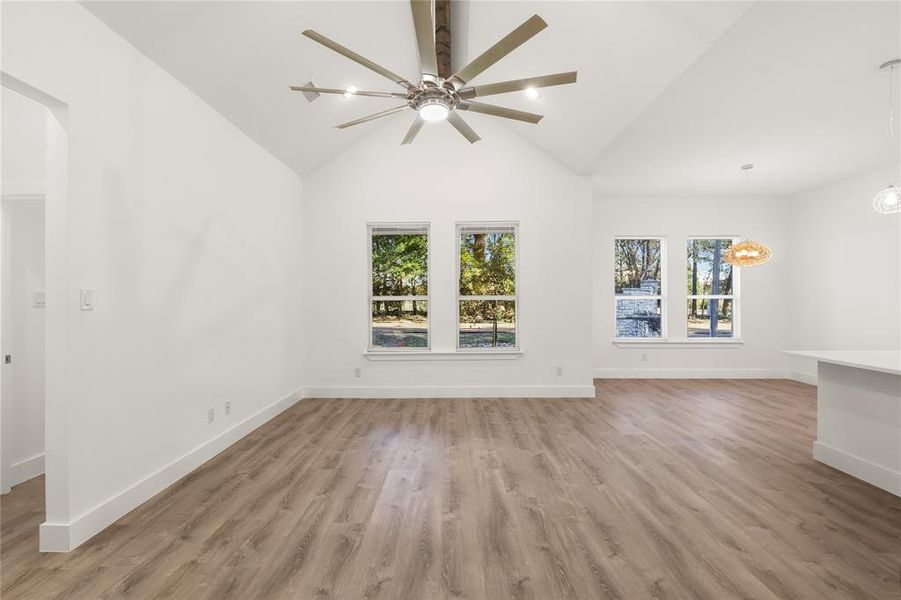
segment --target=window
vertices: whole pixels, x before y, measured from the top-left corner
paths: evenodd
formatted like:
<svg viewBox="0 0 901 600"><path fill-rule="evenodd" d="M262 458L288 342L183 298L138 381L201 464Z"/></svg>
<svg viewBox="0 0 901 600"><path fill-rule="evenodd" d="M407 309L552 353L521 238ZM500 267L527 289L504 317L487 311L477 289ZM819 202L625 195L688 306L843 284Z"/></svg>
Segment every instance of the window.
<svg viewBox="0 0 901 600"><path fill-rule="evenodd" d="M430 344L428 311L429 257L429 234L427 225L369 225L370 278L370 325L369 348L373 350L427 350Z"/></svg>
<svg viewBox="0 0 901 600"><path fill-rule="evenodd" d="M730 338L738 336L737 276L739 272L724 260L725 254L732 244L732 238L692 238L687 241L687 323L687 338Z"/></svg>
<svg viewBox="0 0 901 600"><path fill-rule="evenodd" d="M483 225L457 225L458 255L458 294L457 303L458 325L457 348L462 350L491 348L502 349L518 349L516 312L517 308L516 282L517 246L517 226L513 224L487 224Z"/></svg>
<svg viewBox="0 0 901 600"><path fill-rule="evenodd" d="M664 257L665 245L663 238L615 238L614 266L616 338L664 338L665 322Z"/></svg>

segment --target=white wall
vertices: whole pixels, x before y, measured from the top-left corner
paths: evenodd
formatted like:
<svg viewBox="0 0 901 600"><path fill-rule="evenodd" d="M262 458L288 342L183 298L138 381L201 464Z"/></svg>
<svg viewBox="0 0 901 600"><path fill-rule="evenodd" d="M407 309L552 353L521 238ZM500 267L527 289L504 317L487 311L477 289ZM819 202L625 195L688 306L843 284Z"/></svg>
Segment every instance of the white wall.
<svg viewBox="0 0 901 600"><path fill-rule="evenodd" d="M898 308L901 303L901 262L899 244L899 226L901 215L880 215L872 209L873 195L892 181L898 182L898 166L893 166L838 182L816 190L812 190L789 199L788 214L790 231L789 258L790 301L793 308L788 341L789 350L889 350L901 348L901 325ZM792 357L789 366L810 380L815 379L815 362Z"/></svg>
<svg viewBox="0 0 901 600"><path fill-rule="evenodd" d="M47 108L20 94L5 88L0 88L0 153L3 177L0 181L0 190L4 195L17 194L42 194L45 188L45 173L46 131Z"/></svg>
<svg viewBox="0 0 901 600"><path fill-rule="evenodd" d="M56 389L65 389L65 397L52 398L48 379L48 422L66 426L47 438L47 473L58 485L48 484L48 521L42 528L42 547L62 550L78 543L177 478L291 401L278 403L301 388L300 208L302 183L297 176L76 3L2 3L2 72L53 96L68 106L68 191L65 208L48 203L48 290L61 285L58 297L48 296L47 320L62 310L64 368ZM78 307L78 288L94 288L96 310L82 313ZM65 237L54 229L62 211L67 211ZM53 255L64 257L58 273L51 267ZM207 409L216 407L216 422L207 424ZM223 415L223 402L232 401L232 415Z"/></svg>
<svg viewBox="0 0 901 600"><path fill-rule="evenodd" d="M594 368L596 377L780 377L784 371L784 360L780 353L786 346L789 305L785 281L788 259L785 201L779 198L749 197L619 199L599 197L595 200L593 221L596 234L594 244ZM613 343L615 334L613 284L614 238L621 236L666 236L667 243L668 337L671 343L685 340L687 323L686 241L689 236L733 236L754 238L767 244L774 251L771 261L763 266L741 269L741 346L731 347L702 345L690 347L621 347Z"/></svg>
<svg viewBox="0 0 901 600"><path fill-rule="evenodd" d="M446 123L425 126L412 146L399 145L413 114L394 117L358 144L304 179L304 279L314 283L306 288L305 303L307 350L304 379L312 396L451 396L474 395L550 396L593 395L591 384L591 181L573 174L502 125L480 115L465 116L483 140L471 146ZM432 350L453 351L455 336L455 223L462 221L516 221L520 222L519 330L522 359L501 361L426 361L374 362L363 357L367 346L367 222L431 222L431 304ZM556 376L556 366L563 367L563 376ZM356 368L362 369L360 379L353 376Z"/></svg>
<svg viewBox="0 0 901 600"><path fill-rule="evenodd" d="M13 364L3 366L3 419L5 424L3 458L9 478L2 483L8 488L40 474L44 471L44 309L35 305L34 292L44 291L44 204L42 199L5 199L0 202L2 206L4 276L3 281L3 354L12 354Z"/></svg>

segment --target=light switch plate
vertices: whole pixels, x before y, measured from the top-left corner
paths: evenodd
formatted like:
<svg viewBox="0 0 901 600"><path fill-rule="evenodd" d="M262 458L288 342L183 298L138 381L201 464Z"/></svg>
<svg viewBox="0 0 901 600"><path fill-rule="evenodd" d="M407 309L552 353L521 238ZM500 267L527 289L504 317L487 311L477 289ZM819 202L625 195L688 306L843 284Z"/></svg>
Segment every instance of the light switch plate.
<svg viewBox="0 0 901 600"><path fill-rule="evenodd" d="M82 311L94 311L94 290L89 288L82 288L80 291L80 307Z"/></svg>
<svg viewBox="0 0 901 600"><path fill-rule="evenodd" d="M46 296L45 291L34 291L34 302L33 306L36 308L44 308L46 305Z"/></svg>

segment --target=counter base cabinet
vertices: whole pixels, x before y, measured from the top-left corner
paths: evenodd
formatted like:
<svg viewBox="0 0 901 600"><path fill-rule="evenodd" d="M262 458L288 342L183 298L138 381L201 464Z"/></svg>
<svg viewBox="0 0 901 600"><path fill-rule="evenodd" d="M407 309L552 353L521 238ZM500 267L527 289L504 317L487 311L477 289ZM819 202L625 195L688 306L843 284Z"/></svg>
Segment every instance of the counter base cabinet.
<svg viewBox="0 0 901 600"><path fill-rule="evenodd" d="M901 375L818 361L817 439L813 446L813 458L901 497Z"/></svg>

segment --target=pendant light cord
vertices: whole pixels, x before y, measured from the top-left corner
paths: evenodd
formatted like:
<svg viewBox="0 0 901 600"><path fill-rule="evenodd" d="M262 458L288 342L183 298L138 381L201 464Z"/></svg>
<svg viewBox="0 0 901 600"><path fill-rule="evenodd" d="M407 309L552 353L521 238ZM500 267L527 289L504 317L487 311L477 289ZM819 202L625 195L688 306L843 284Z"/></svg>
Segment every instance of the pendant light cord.
<svg viewBox="0 0 901 600"><path fill-rule="evenodd" d="M889 123L890 139L892 143L892 153L894 153L898 146L896 141L895 126L895 97L894 74L896 65L892 64L889 69ZM899 170L901 170L901 164L899 164Z"/></svg>
<svg viewBox="0 0 901 600"><path fill-rule="evenodd" d="M889 86L888 94L889 110L889 126L890 138L894 140L895 136L894 117L895 110L894 99L894 75L895 65L890 65Z"/></svg>

